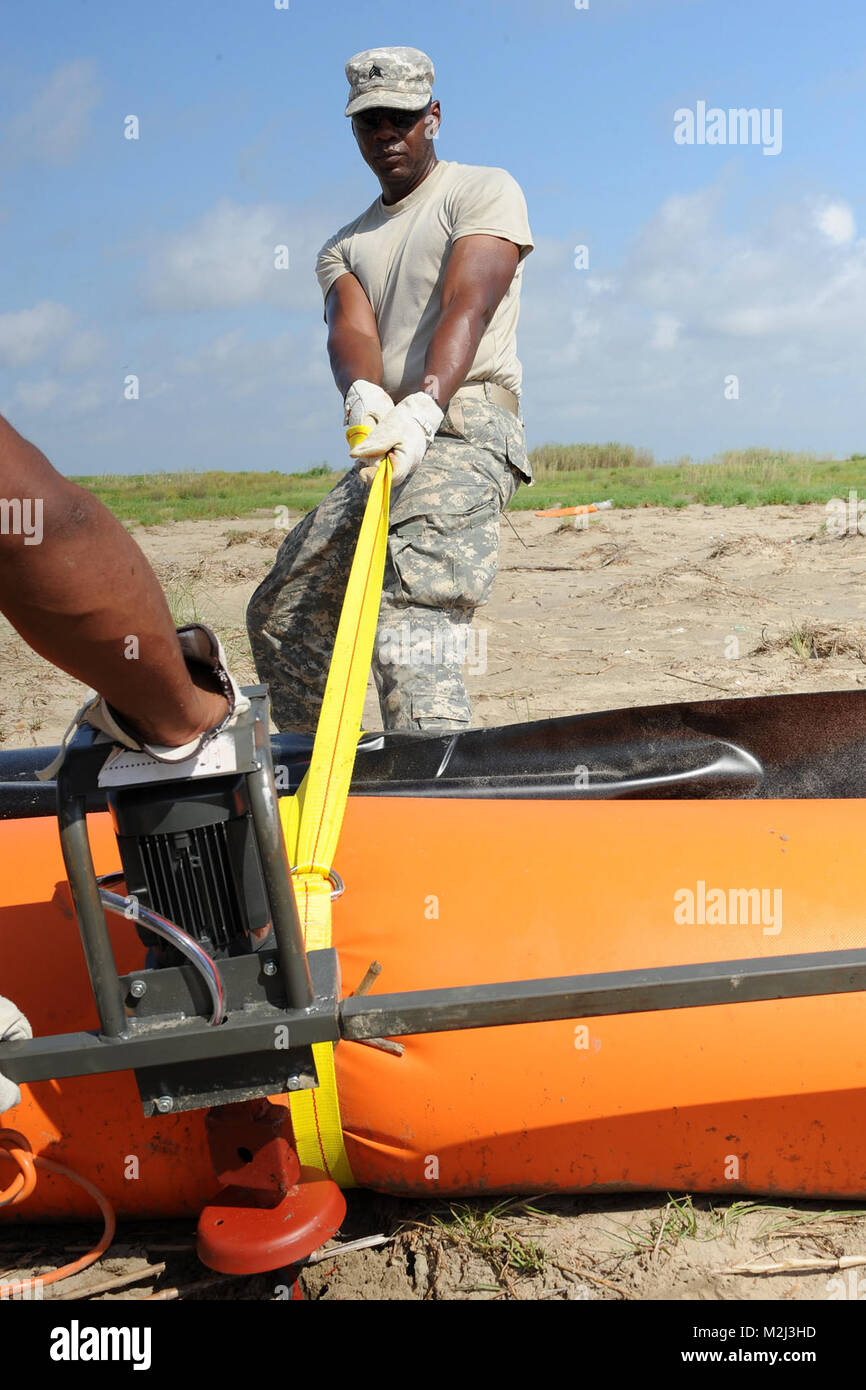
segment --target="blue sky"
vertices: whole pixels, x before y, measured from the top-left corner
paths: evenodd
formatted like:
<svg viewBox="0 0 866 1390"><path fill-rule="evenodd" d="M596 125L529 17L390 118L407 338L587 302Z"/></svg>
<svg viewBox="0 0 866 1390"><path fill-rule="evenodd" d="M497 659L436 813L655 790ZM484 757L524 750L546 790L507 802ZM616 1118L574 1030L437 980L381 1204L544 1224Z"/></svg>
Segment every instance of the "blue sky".
<svg viewBox="0 0 866 1390"><path fill-rule="evenodd" d="M356 151L345 109L345 59L362 48L391 43L420 46L434 57L443 118L438 157L505 166L524 187L537 248L526 262L519 338L528 442L618 439L649 447L662 459L753 444L835 453L866 452L866 176L866 9L860 0L729 0L593 0L579 11L572 0L486 0L418 6L294 0L282 11L270 0L151 0L139 8L86 0L8 1L0 57L0 409L68 474L191 468L295 470L344 457L340 402L330 376L314 261L320 243L378 196L378 186ZM766 155L760 145L676 143L674 112L708 107L781 110L781 149ZM266 252L278 242L289 246L289 270L270 269ZM133 372L140 380L140 399L124 400L123 382ZM124 117L139 118L140 139L124 139ZM576 245L587 245L589 265L575 269Z"/></svg>

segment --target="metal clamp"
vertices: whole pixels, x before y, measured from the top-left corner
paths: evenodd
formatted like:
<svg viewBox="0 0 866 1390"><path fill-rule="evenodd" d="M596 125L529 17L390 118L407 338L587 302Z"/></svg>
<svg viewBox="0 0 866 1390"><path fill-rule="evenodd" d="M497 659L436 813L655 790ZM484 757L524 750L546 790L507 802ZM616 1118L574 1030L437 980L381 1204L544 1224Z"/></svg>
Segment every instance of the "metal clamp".
<svg viewBox="0 0 866 1390"><path fill-rule="evenodd" d="M306 873L318 872L329 880L333 886L333 890L330 895L330 899L335 900L345 893L345 884L339 875L332 869L326 869L322 866L312 863L308 865L298 865L292 866L290 871L292 875L300 871Z"/></svg>

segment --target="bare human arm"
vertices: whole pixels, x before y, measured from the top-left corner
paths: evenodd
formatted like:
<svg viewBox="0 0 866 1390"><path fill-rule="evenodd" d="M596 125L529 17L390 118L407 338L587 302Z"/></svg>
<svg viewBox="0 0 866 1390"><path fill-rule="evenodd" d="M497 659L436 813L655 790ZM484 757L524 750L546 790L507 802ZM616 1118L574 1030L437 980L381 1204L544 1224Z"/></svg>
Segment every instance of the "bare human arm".
<svg viewBox="0 0 866 1390"><path fill-rule="evenodd" d="M209 676L203 675L200 689L188 671L162 589L141 550L115 518L92 494L61 476L42 453L0 416L0 497L6 505L0 520L0 609L29 645L48 660L98 691L131 724L146 742L178 747L218 724L227 712L227 702ZM28 515L30 536L13 520Z"/></svg>
<svg viewBox="0 0 866 1390"><path fill-rule="evenodd" d="M374 311L361 284L354 274L348 272L339 276L329 291L325 305L325 314L328 327L328 353L335 382L344 398L352 383L360 379L382 386L383 374L382 351Z"/></svg>
<svg viewBox="0 0 866 1390"><path fill-rule="evenodd" d="M417 388L429 392L444 410L451 397L466 378L484 333L514 277L519 258L519 246L505 239L485 234L472 234L459 238L453 245L444 277L440 316L426 354L424 382Z"/></svg>
<svg viewBox="0 0 866 1390"><path fill-rule="evenodd" d="M417 389L433 386L431 393L442 407L465 379L485 331L510 284L518 264L519 248L512 242L494 236L475 234L459 238L452 248L443 283L440 317L426 353L424 379ZM336 280L327 297L325 311L328 327L328 350L333 376L343 396L358 377L381 385L383 374L382 353L375 316L362 285L349 271Z"/></svg>

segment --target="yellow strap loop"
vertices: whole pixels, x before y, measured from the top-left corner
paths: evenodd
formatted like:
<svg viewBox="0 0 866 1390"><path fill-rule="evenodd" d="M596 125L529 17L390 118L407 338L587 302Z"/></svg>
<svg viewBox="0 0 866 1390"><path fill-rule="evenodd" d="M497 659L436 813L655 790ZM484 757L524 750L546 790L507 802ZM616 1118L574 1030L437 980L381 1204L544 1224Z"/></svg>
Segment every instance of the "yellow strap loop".
<svg viewBox="0 0 866 1390"><path fill-rule="evenodd" d="M291 864L300 866L293 879L305 945L309 951L331 946L331 884L327 876L337 847L356 754L379 611L387 545L392 467L387 457L376 472L364 514L346 590L308 773L294 796L280 799L280 814ZM301 1165L320 1169L343 1187L355 1185L344 1144L336 1082L333 1044L322 1043L312 1046L320 1084L316 1089L291 1093L290 1104L295 1140ZM351 447L369 432L359 426L345 431Z"/></svg>

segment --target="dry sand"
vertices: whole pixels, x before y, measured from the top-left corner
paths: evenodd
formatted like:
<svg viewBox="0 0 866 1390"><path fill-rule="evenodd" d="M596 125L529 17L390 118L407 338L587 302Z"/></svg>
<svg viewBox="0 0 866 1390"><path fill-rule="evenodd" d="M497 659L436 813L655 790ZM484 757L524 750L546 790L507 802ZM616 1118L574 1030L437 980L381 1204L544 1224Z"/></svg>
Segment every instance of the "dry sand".
<svg viewBox="0 0 866 1390"><path fill-rule="evenodd" d="M854 650L817 660L801 660L790 646L757 651L807 621L832 627L866 626L866 544L860 536L828 537L824 532L822 506L712 509L695 506L683 509L636 509L601 514L585 531L565 522L512 512L503 523L500 573L491 602L478 612L478 659L486 652L486 671L469 675L476 724L491 725L655 702L852 687L866 683L866 666ZM273 529L270 516L237 520L176 523L134 531L184 621L197 616L219 630L240 680L255 680L244 625L244 609L252 589L266 573L282 533ZM0 618L0 747L56 743L80 701L81 687L33 654ZM382 727L371 684L364 717L366 728Z"/></svg>
<svg viewBox="0 0 866 1390"><path fill-rule="evenodd" d="M850 688L866 684L866 542L857 536L827 537L822 506L622 510L601 515L585 529L519 512L502 523L501 571L492 600L475 623L486 641L487 670L470 677L476 724L493 725L631 705L715 697ZM330 1299L831 1299L866 1296L866 1268L742 1276L721 1272L745 1262L866 1256L866 1215L830 1212L830 1204L718 1206L698 1197L684 1209L666 1205L668 1197L566 1198L515 1207L485 1223L457 1206L457 1221L444 1209L355 1192L341 1239L384 1233L394 1238L382 1248L326 1258L303 1274L307 1297ZM220 631L239 679L255 679L242 619L249 593L266 572L281 536L266 518L172 524L135 531L184 621L198 616ZM80 702L81 688L37 657L0 621L0 747L55 743ZM158 1285L190 1286L207 1277L190 1251L190 1226L167 1225L123 1232L111 1259L61 1289L84 1289L103 1277L165 1261L166 1271L101 1297L139 1298ZM17 1228L3 1265L23 1272L53 1265L59 1236L45 1228ZM185 1297L270 1299L281 1296L273 1276L189 1290ZM821 638L817 657L799 656L787 636L811 624ZM366 728L381 727L371 688L365 715ZM187 1247L167 1252L155 1248L168 1242ZM76 1239L67 1229L59 1243Z"/></svg>

